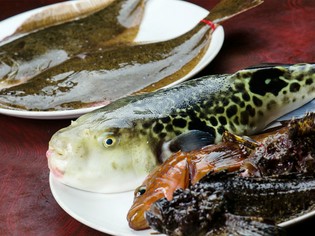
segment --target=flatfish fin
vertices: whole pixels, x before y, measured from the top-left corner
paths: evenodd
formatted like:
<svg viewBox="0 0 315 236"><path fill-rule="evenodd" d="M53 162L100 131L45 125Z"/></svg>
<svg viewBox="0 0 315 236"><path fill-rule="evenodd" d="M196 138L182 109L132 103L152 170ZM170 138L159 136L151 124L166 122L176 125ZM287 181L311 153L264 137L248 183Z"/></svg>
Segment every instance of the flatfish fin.
<svg viewBox="0 0 315 236"><path fill-rule="evenodd" d="M212 8L210 13L207 17L206 19L211 21L216 24L224 21L244 12L261 4L265 1L263 0L222 0L213 8Z"/></svg>

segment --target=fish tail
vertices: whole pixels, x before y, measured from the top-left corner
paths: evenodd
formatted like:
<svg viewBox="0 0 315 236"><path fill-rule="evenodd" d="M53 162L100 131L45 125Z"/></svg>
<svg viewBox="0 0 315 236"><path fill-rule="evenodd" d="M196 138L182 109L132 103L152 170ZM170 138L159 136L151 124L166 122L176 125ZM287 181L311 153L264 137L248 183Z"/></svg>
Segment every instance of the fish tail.
<svg viewBox="0 0 315 236"><path fill-rule="evenodd" d="M212 9L211 9L210 13L205 19L209 20L216 24L217 24L235 16L244 12L261 4L265 1L263 0L222 0Z"/></svg>

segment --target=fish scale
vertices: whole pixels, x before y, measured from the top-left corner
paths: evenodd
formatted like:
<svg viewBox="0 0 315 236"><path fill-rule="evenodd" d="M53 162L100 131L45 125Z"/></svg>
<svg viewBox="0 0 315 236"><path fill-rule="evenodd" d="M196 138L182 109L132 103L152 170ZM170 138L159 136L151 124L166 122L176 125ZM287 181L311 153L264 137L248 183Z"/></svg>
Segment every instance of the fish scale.
<svg viewBox="0 0 315 236"><path fill-rule="evenodd" d="M315 64L297 64L295 65L264 66L242 70L230 75L212 75L188 81L176 86L150 93L122 98L104 107L84 115L75 121L68 127L60 130L51 138L47 154L49 166L52 172L62 173L61 181L69 185L92 191L103 192L112 192L133 189L140 184L145 176L173 153L180 150L187 151L198 149L208 144L220 142L225 130L238 135L250 135L262 131L269 123L312 100L315 96ZM99 163L93 168L85 168L90 162ZM76 158L84 153L85 158ZM104 185L104 179L109 183Z"/></svg>

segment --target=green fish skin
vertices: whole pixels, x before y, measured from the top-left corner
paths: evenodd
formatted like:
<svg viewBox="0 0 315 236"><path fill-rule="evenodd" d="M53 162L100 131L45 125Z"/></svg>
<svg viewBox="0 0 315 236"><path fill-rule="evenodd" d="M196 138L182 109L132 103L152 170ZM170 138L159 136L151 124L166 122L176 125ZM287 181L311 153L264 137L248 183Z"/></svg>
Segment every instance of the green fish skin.
<svg viewBox="0 0 315 236"><path fill-rule="evenodd" d="M154 43L113 47L107 48L100 52L81 54L66 61L61 64L41 73L25 83L12 87L0 90L0 107L33 111L64 110L86 107L90 107L100 103L106 104L120 98L140 91L168 77L173 76L177 79L181 79L184 75L178 71L183 70L187 73L191 70L185 67L191 63L195 66L194 59L199 56L210 43L212 30L207 24L199 23L197 27L177 38L161 42ZM151 87L157 89L159 85Z"/></svg>
<svg viewBox="0 0 315 236"><path fill-rule="evenodd" d="M116 39L120 43L131 43L137 34L142 18L144 11L144 0L116 0L108 6L86 17L46 28L29 34L15 40L2 45L0 48L0 88L6 88L23 83L41 72L59 64L78 54L85 53L92 51L98 51L111 41L112 45Z"/></svg>
<svg viewBox="0 0 315 236"><path fill-rule="evenodd" d="M173 153L182 149L186 151L197 149L208 144L220 142L222 135L225 130L238 135L249 135L259 132L272 121L312 100L315 96L315 64L297 64L295 65L264 66L241 70L231 75L212 75L188 81L173 87L146 94L122 98L104 107L82 116L75 121L69 126L55 133L49 143L49 149L47 153L49 169L64 183L82 189L99 192L115 192L131 190L140 185L146 175Z"/></svg>

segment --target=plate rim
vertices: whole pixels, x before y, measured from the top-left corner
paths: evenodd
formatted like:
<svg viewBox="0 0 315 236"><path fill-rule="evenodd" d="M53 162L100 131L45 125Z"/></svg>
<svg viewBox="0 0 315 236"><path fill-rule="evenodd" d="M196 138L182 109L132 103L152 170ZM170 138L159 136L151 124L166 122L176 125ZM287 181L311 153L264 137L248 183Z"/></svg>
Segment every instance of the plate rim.
<svg viewBox="0 0 315 236"><path fill-rule="evenodd" d="M90 222L77 214L74 213L67 205L62 202L58 196L55 185L54 186L54 181L58 181L53 175L50 171L49 176L49 185L52 195L53 196L55 200L62 209L73 218L85 225L91 228L99 231L105 233L114 235L116 233L110 230L106 231L103 231L100 227L93 225L95 224L90 224ZM67 188L70 188L75 189L73 188L65 185L61 183L60 184ZM80 191L82 190L77 189L79 191ZM83 192L85 192L86 191L82 191Z"/></svg>

